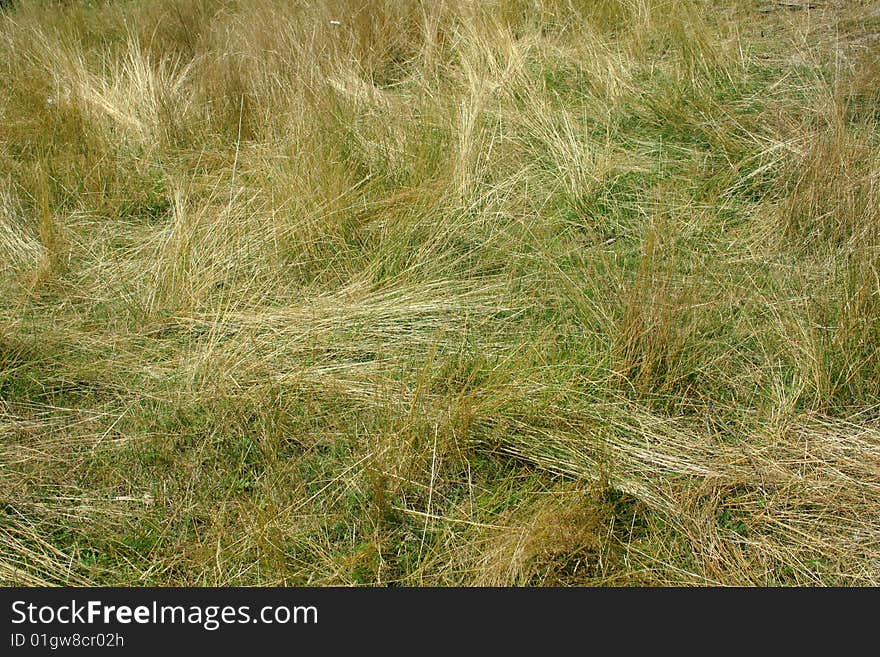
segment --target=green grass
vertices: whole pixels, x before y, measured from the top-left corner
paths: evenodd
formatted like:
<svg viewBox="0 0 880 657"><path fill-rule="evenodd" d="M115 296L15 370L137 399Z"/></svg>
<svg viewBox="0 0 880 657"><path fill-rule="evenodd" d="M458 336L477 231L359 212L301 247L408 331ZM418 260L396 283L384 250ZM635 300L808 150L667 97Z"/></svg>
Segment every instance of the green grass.
<svg viewBox="0 0 880 657"><path fill-rule="evenodd" d="M448 3L241 0L56 2L19 0L0 17L0 248L0 583L46 585L877 585L880 571L880 430L880 172L876 57L871 55L872 3L829 3L809 11L767 10L765 3L640 0Z"/></svg>

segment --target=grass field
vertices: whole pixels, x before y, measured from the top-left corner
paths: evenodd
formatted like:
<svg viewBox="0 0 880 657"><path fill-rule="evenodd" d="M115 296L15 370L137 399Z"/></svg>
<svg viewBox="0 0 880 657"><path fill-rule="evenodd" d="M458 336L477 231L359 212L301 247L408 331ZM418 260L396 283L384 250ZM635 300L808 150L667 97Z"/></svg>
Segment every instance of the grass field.
<svg viewBox="0 0 880 657"><path fill-rule="evenodd" d="M614 0L308 0L16 0L0 16L0 583L29 585L880 585L880 4L869 2Z"/></svg>

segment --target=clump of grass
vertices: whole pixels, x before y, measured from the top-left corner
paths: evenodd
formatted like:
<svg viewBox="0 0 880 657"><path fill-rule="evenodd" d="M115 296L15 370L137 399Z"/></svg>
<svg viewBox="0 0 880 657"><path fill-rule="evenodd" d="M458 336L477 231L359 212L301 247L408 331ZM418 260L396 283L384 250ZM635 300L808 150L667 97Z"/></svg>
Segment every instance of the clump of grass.
<svg viewBox="0 0 880 657"><path fill-rule="evenodd" d="M783 226L786 233L796 241L824 245L848 244L850 250L877 244L880 221L878 217L878 166L870 145L869 133L836 122L818 134L806 144L803 158L793 164L791 174L791 192L786 195L783 207Z"/></svg>

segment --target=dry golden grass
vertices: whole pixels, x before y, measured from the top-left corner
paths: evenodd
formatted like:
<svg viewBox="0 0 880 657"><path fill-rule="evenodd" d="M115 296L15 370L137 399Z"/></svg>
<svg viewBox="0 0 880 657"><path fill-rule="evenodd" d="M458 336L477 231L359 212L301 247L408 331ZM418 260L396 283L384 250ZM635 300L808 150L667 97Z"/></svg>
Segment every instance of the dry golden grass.
<svg viewBox="0 0 880 657"><path fill-rule="evenodd" d="M0 583L33 585L880 585L880 208L878 8L873 2L814 2L811 9L747 0L717 6L697 0L494 0L487 2L213 0L83 1L16 0L0 16L0 336Z"/></svg>

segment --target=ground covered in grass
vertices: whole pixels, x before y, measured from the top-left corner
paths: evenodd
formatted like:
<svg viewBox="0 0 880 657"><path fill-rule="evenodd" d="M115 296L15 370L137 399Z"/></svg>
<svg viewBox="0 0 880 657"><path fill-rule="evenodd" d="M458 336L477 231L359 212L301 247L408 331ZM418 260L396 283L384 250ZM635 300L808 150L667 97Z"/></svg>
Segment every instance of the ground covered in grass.
<svg viewBox="0 0 880 657"><path fill-rule="evenodd" d="M835 585L880 584L880 11L870 2L615 0L370 1L194 0L18 0L0 14L0 579L4 584L213 585Z"/></svg>

